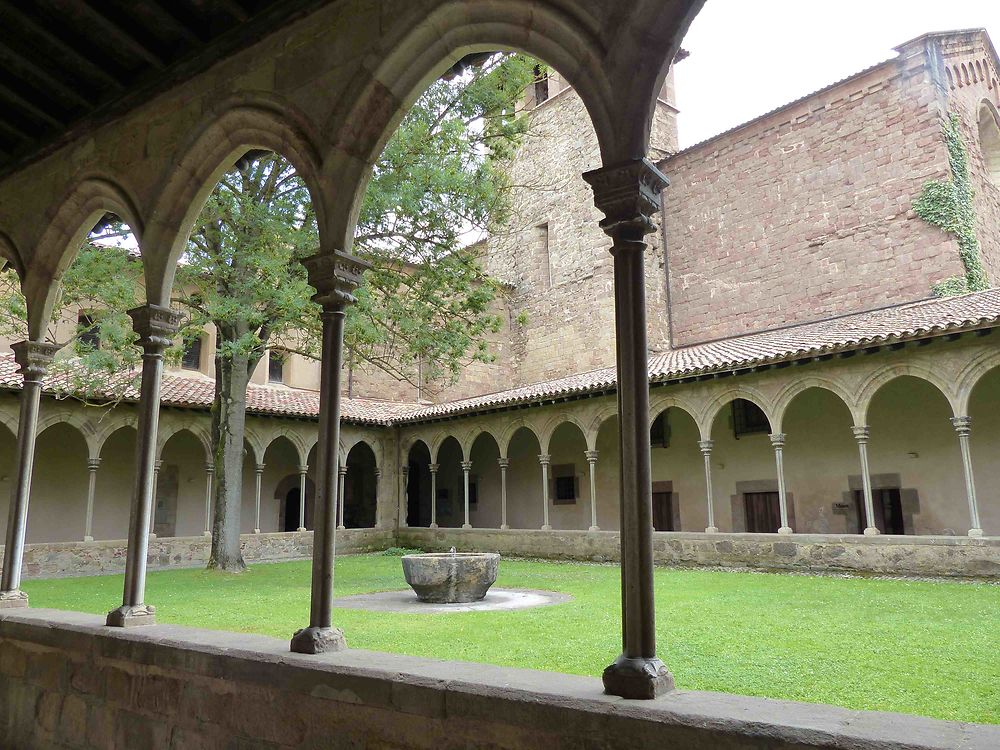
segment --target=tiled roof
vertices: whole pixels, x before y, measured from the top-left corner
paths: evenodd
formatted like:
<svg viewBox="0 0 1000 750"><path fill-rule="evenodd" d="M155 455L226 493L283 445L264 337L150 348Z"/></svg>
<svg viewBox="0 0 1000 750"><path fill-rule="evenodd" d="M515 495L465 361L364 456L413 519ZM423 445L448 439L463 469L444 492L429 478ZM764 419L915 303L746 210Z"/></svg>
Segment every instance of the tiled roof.
<svg viewBox="0 0 1000 750"><path fill-rule="evenodd" d="M649 376L652 383L735 370L967 330L1000 325L1000 288L944 299L934 299L706 343L670 351L649 358ZM381 425L417 422L576 395L591 394L615 389L616 381L614 368L606 368L475 397L430 406L365 399L343 399L342 418L348 422ZM318 392L253 384L247 389L249 413L279 416L314 418L318 415ZM203 376L184 376L165 374L161 391L163 405L196 408L210 408L214 393L214 381ZM0 355L0 388L19 389L21 383L12 354ZM65 393L69 388L69 377L62 375L46 380L46 391ZM139 397L132 384L125 387L125 401L135 401Z"/></svg>

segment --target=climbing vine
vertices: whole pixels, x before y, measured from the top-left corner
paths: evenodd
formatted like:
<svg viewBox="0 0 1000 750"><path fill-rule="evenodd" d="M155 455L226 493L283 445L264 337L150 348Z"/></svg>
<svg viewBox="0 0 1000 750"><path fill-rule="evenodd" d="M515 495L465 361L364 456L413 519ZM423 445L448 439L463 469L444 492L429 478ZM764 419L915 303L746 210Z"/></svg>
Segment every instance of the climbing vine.
<svg viewBox="0 0 1000 750"><path fill-rule="evenodd" d="M965 275L952 277L935 284L932 288L935 295L943 297L988 289L989 282L981 260L979 243L975 233L976 220L973 200L974 194L969 175L968 152L960 130L960 121L957 115L951 113L943 128L950 163L951 179L925 182L920 196L913 204L916 214L927 222L940 228L956 237L959 247L959 254L965 269Z"/></svg>

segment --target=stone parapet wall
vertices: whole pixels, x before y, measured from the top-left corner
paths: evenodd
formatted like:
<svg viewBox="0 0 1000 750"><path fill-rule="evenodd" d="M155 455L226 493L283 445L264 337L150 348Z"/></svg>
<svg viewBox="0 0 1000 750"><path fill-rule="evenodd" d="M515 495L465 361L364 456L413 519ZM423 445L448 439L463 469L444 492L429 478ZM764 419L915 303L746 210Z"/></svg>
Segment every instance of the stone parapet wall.
<svg viewBox="0 0 1000 750"><path fill-rule="evenodd" d="M986 750L1000 745L1000 727L952 723L896 714L860 712L827 706L680 690L655 701L627 701L602 695L599 679L360 651L308 656L289 653L287 640L162 625L127 631L105 627L100 616L50 610L9 610L0 617L0 734L8 746L20 748L291 748L440 748L444 750L477 747L557 750L584 747L637 750L668 747L721 750L833 748Z"/></svg>
<svg viewBox="0 0 1000 750"><path fill-rule="evenodd" d="M713 534L689 532L656 532L654 536L654 559L657 564L671 566L704 566L759 570L846 573L1000 580L1000 537L979 538L957 537L920 537L839 535ZM453 546L459 550L497 551L504 555L562 560L617 561L619 556L619 535L615 532L431 529L405 528L397 532L398 545L442 552Z"/></svg>

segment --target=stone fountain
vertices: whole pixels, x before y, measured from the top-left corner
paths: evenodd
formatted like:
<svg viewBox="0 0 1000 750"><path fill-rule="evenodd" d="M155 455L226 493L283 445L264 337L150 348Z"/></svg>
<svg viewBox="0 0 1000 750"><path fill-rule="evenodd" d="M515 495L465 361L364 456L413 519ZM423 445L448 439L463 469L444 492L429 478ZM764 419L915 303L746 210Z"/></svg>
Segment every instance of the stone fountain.
<svg viewBox="0 0 1000 750"><path fill-rule="evenodd" d="M496 553L457 552L453 547L450 552L406 555L401 558L405 579L422 603L468 603L482 600L497 578L500 555Z"/></svg>

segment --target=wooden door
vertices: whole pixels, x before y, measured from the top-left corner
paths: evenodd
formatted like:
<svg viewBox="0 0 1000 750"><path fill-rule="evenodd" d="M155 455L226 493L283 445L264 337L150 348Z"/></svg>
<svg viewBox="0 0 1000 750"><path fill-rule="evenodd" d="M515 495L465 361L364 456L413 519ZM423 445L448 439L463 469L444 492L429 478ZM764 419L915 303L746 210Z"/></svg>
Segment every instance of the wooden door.
<svg viewBox="0 0 1000 750"><path fill-rule="evenodd" d="M744 500L746 523L746 531L754 533L776 533L780 525L780 508L777 492L755 492L743 494Z"/></svg>
<svg viewBox="0 0 1000 750"><path fill-rule="evenodd" d="M674 531L673 524L673 517L672 492L652 492L653 523L655 531Z"/></svg>

